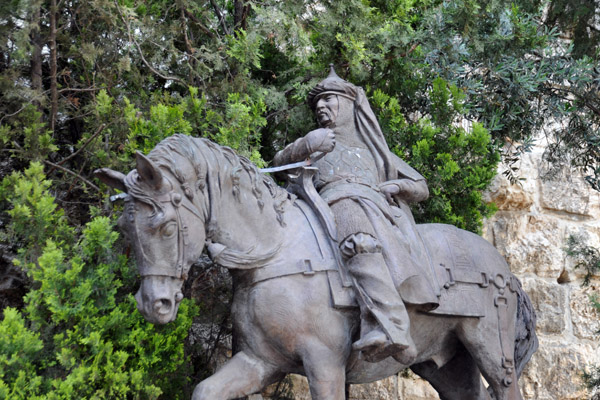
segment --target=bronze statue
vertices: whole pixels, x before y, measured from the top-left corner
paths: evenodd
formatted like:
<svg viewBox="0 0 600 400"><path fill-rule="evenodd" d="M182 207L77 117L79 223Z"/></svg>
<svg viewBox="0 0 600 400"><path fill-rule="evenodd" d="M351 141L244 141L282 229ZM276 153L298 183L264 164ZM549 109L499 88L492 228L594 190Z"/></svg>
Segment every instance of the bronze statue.
<svg viewBox="0 0 600 400"><path fill-rule="evenodd" d="M415 225L404 202L422 200L427 194L425 182L418 173L390 154L362 90L332 75L311 93L309 100L315 106L321 126L276 156L279 163L302 159L317 150L328 151L314 166L289 173L290 191L283 189L244 158L207 140L178 135L165 139L147 156L137 153L137 167L127 175L105 168L95 173L104 182L125 192L125 209L118 223L133 245L142 281L136 298L140 312L151 322L164 324L174 319L182 296L181 288L190 268L205 248L215 262L229 269L236 285L231 313L237 346L234 356L212 376L197 385L193 400L233 399L252 394L292 372L306 375L313 399L345 400L348 383L368 383L397 373L407 367L430 382L443 399L521 400L517 379L536 348L535 317L529 298L494 247L477 235L447 225L435 224ZM486 389L480 375L490 384Z"/></svg>
<svg viewBox="0 0 600 400"><path fill-rule="evenodd" d="M401 294L406 302L432 309L438 306L438 299L430 283L418 272L418 268L430 269L429 257L422 249L422 244L407 203L425 200L428 196L428 189L424 178L389 150L378 123L362 89L338 77L331 65L330 75L309 93L308 103L316 113L321 128L310 132L278 153L274 161L275 165L289 164L307 158L314 152L329 153L314 163L318 170L315 186L333 212L344 263L354 279L361 311L361 337L352 347L363 352L368 360L376 362L391 355L404 364L411 364L417 352L410 334L409 320ZM388 270L396 268L403 272L397 284L400 288L400 295Z"/></svg>

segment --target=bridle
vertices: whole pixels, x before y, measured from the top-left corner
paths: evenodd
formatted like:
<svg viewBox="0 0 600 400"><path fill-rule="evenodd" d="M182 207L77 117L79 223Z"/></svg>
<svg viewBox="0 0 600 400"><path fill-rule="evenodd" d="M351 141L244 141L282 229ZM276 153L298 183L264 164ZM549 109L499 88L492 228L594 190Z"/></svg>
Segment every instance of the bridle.
<svg viewBox="0 0 600 400"><path fill-rule="evenodd" d="M176 218L177 240L177 256L176 267L174 271L170 269L166 271L157 265L158 263L147 263L148 258L140 241L137 225L132 220L134 227L137 247L139 250L139 254L142 258L139 269L140 276L144 277L155 276L164 276L182 280L187 279L190 266L186 266L186 248L189 243L188 226L183 220L181 216L181 207L186 209L201 220L204 225L206 219L197 209L188 197L184 196L172 189L170 192L155 197L156 201L163 204L169 203L173 206ZM165 179L170 182L173 189L173 184L165 176Z"/></svg>

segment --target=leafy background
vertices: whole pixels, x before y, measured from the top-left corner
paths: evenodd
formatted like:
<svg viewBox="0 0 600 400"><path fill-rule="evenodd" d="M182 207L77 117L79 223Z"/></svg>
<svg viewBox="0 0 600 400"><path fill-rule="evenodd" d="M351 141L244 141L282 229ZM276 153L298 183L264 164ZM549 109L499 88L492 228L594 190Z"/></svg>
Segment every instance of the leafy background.
<svg viewBox="0 0 600 400"><path fill-rule="evenodd" d="M0 202L0 307L0 398L188 398L195 383L209 374L231 347L228 314L230 295L226 273L205 259L198 262L185 289L191 299L182 305L176 324L154 327L140 319L131 296L137 283L134 264L113 223L120 209L107 203L109 190L91 177L93 169L104 166L125 172L132 168L134 151L147 152L173 132L206 137L237 150L260 166L267 165L277 150L317 125L304 101L308 90L323 78L331 62L340 76L365 88L391 148L427 177L432 197L413 208L418 221L450 223L477 232L483 219L495 210L480 197L501 164L501 171L514 182L519 182L518 161L540 134L550 140L544 158L558 169L566 164L583 171L592 187L600 189L599 136L598 5L595 1L415 0L280 1L204 0L9 0L0 2L0 140L2 144ZM593 269L594 251L572 244L586 265ZM278 385L274 397L286 398L286 382ZM588 383L597 386L599 376L591 374Z"/></svg>

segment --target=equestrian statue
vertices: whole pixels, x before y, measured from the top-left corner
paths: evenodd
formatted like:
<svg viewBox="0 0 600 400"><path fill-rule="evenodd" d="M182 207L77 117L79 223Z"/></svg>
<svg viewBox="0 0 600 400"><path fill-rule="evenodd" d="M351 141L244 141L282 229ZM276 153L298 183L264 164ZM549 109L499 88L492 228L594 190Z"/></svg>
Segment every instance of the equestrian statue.
<svg viewBox="0 0 600 400"><path fill-rule="evenodd" d="M137 152L135 169L126 175L106 168L94 172L103 182L124 192L125 207L118 224L133 246L142 281L136 296L139 311L152 323L165 324L175 319L189 270L205 249L214 262L230 270L235 288L231 311L236 347L233 357L213 375L196 385L192 400L227 400L254 394L290 373L306 375L313 400L346 400L349 384L367 383L388 377L408 368L431 383L443 400L522 400L517 380L537 347L534 310L518 279L511 273L503 257L486 241L475 234L442 224L415 224L408 204L425 200L429 194L425 178L389 150L363 89L340 78L331 67L330 75L309 92L308 103L315 112L320 126L275 154L274 167L260 171L247 159L206 139L177 134L162 141L146 156ZM279 187L267 172L287 182L286 188Z"/></svg>

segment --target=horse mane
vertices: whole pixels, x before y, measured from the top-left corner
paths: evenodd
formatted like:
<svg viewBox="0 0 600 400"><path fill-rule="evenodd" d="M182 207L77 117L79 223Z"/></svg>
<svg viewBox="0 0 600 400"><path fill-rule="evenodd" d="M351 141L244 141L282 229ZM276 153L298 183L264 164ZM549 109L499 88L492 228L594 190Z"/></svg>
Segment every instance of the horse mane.
<svg viewBox="0 0 600 400"><path fill-rule="evenodd" d="M277 185L271 177L260 172L258 168L247 158L238 154L231 148L219 145L205 138L196 138L178 133L163 140L147 155L160 168L166 169L175 177L185 195L192 201L196 190L204 191L208 184L213 191L221 184L208 182L211 178L210 170L215 170L220 174L228 174L232 182L234 198L240 201L240 183L244 173L249 179L251 191L260 209L264 207L263 195L266 191L268 196L272 198L278 221L283 225L283 208L285 202L293 199L287 191ZM133 197L152 206L156 212L161 211L162 207L160 203L153 199L152 189L129 174L125 181L129 194ZM189 165L182 165L181 159L186 160Z"/></svg>

